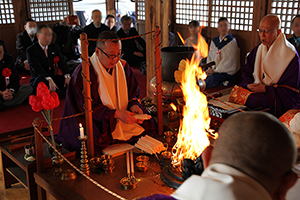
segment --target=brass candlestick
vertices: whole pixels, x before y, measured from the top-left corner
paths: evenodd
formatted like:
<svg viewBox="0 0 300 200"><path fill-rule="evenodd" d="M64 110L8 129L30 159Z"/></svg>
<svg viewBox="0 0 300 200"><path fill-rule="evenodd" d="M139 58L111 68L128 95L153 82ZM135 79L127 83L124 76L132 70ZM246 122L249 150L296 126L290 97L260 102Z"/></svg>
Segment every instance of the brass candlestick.
<svg viewBox="0 0 300 200"><path fill-rule="evenodd" d="M87 141L87 136L86 136L83 138L82 139L79 135L78 139L81 141L81 161L80 159L81 164L80 167L81 171L87 175L91 174L90 173L90 168L88 162L87 149L85 143L86 139Z"/></svg>

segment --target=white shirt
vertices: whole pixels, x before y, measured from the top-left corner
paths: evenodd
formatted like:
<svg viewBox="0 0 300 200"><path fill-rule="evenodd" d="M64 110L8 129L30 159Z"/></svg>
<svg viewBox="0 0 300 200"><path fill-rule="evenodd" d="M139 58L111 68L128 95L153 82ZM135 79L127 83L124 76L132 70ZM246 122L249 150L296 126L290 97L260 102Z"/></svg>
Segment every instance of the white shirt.
<svg viewBox="0 0 300 200"><path fill-rule="evenodd" d="M212 164L206 169L201 176L193 175L182 184L171 196L177 199L182 200L271 200L271 197L265 188L259 183L251 177L236 169L227 165L221 164Z"/></svg>
<svg viewBox="0 0 300 200"><path fill-rule="evenodd" d="M101 22L99 26L96 26L94 22L93 23L95 27L96 28L100 28L101 26Z"/></svg>

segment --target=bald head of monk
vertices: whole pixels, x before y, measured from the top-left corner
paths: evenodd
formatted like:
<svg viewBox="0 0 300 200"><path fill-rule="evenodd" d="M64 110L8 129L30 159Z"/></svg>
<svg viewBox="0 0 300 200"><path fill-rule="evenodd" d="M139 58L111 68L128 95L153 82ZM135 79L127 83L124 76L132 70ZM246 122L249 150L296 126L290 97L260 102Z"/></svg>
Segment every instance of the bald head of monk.
<svg viewBox="0 0 300 200"><path fill-rule="evenodd" d="M269 114L261 112L248 112L246 113L238 113L228 118L222 125L219 130L219 136L212 151L209 164L220 163L233 167L250 176L260 183L269 193L274 198L280 196L285 196L286 192L294 185L297 179L297 175L291 171L296 161L297 157L297 152L296 145L291 133L286 128L277 118Z"/></svg>
<svg viewBox="0 0 300 200"><path fill-rule="evenodd" d="M259 29L258 30L261 41L264 44L262 45L266 45L269 50L270 47L277 38L281 32L280 25L281 27L281 23L279 18L275 15L269 14L270 15L266 15L261 21L259 25Z"/></svg>

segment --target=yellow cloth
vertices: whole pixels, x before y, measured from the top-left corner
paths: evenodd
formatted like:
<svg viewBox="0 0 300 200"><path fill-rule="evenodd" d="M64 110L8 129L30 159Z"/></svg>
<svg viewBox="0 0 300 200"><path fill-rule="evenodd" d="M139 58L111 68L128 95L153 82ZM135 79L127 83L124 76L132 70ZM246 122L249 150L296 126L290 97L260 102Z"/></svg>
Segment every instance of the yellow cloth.
<svg viewBox="0 0 300 200"><path fill-rule="evenodd" d="M287 41L285 36L282 32L267 51L267 46L261 44L258 48L255 61L253 75L255 80L254 83L260 83L265 85L269 85L276 84L288 66L295 55L295 47L291 43ZM262 77L264 73L264 78Z"/></svg>
<svg viewBox="0 0 300 200"><path fill-rule="evenodd" d="M234 103L239 104L245 105L248 98L253 92L250 91L242 87L235 85L230 94L229 101L230 102Z"/></svg>
<svg viewBox="0 0 300 200"><path fill-rule="evenodd" d="M98 92L102 103L110 109L127 110L128 102L128 98L127 83L125 74L123 66L120 60L113 69L112 75L108 73L99 60L95 53L91 56L90 60L94 68L96 74L98 78L99 87L98 88ZM115 129L112 133L113 139L122 140L129 140L131 137L139 135L145 130L136 123L132 124L128 124L121 122L123 121L118 120Z"/></svg>

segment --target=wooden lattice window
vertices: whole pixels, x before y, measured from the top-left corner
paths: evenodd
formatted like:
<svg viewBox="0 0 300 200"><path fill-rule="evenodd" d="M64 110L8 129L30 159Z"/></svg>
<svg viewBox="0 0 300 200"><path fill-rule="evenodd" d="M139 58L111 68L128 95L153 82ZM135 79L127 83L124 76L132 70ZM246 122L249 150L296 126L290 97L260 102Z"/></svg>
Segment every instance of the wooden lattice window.
<svg viewBox="0 0 300 200"><path fill-rule="evenodd" d="M230 28L235 30L252 31L253 15L254 4L253 0L212 0L212 10L211 27L212 27L216 28L218 24L218 19L221 17L227 17L230 22Z"/></svg>
<svg viewBox="0 0 300 200"><path fill-rule="evenodd" d="M35 19L37 22L50 21L54 21L61 20L66 16L70 14L70 7L69 0L28 0L30 9L31 18Z"/></svg>
<svg viewBox="0 0 300 200"><path fill-rule="evenodd" d="M271 9L271 14L275 14L281 19L282 23L281 22L282 31L286 34L292 34L291 25L292 18L298 14L300 14L299 1L297 0L283 0L285 1L279 0L272 0Z"/></svg>
<svg viewBox="0 0 300 200"><path fill-rule="evenodd" d="M144 21L145 19L145 0L136 0L136 8L137 14L136 12L137 16L137 20Z"/></svg>
<svg viewBox="0 0 300 200"><path fill-rule="evenodd" d="M13 6L12 0L0 0L0 6L1 10L0 19L0 24L10 24L15 23L14 9Z"/></svg>
<svg viewBox="0 0 300 200"><path fill-rule="evenodd" d="M209 6L209 0L176 0L176 23L179 24L189 24L190 21L194 20L198 20L202 26L208 26Z"/></svg>

